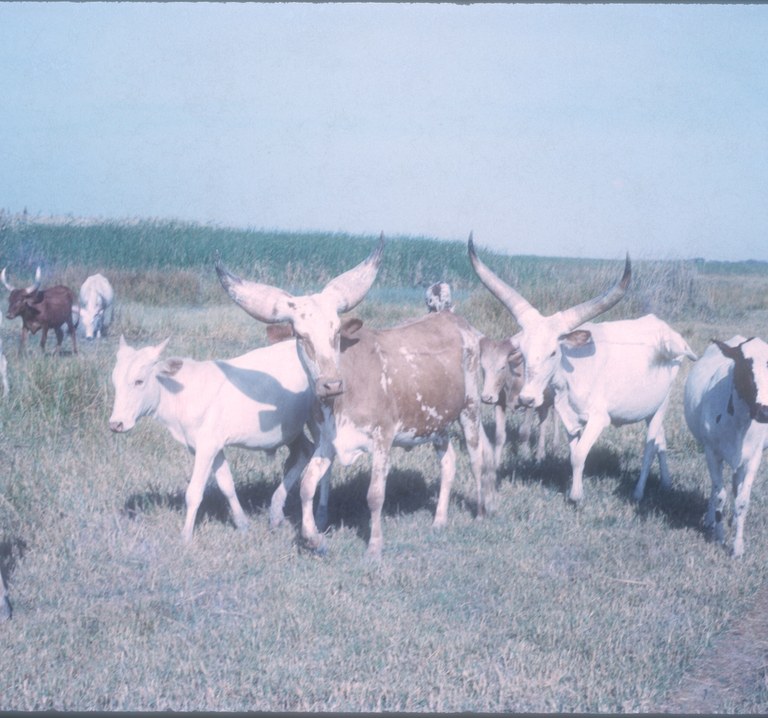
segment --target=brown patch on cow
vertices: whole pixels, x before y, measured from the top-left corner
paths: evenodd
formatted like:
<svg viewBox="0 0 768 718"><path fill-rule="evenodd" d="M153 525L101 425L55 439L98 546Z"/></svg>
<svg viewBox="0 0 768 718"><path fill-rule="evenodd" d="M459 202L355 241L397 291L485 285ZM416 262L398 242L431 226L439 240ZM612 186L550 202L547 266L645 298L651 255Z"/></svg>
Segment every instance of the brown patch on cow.
<svg viewBox="0 0 768 718"><path fill-rule="evenodd" d="M295 336L293 328L290 323L286 322L286 323L267 324L266 327L267 341L271 344L279 343Z"/></svg>

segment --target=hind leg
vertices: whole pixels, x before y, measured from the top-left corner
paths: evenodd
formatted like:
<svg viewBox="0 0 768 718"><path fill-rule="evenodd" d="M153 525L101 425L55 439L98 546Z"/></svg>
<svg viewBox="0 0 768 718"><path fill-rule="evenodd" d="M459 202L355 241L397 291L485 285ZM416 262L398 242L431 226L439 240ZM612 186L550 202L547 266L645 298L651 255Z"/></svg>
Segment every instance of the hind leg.
<svg viewBox="0 0 768 718"><path fill-rule="evenodd" d="M303 471L314 450L314 444L302 433L292 442L288 445L289 453L284 465L284 478L273 493L270 505L270 527L274 529L284 521L284 507L287 495Z"/></svg>
<svg viewBox="0 0 768 718"><path fill-rule="evenodd" d="M248 520L237 497L233 479L229 465L223 451L218 452L213 463L213 470L215 478L220 489L229 502L230 507L235 525L240 530L246 530L248 526Z"/></svg>
<svg viewBox="0 0 768 718"><path fill-rule="evenodd" d="M455 474L455 452L452 443L449 438L444 441L435 443L435 450L439 460L441 469L441 476L438 501L433 524L434 528L444 527L447 523L447 514L450 496L450 492Z"/></svg>

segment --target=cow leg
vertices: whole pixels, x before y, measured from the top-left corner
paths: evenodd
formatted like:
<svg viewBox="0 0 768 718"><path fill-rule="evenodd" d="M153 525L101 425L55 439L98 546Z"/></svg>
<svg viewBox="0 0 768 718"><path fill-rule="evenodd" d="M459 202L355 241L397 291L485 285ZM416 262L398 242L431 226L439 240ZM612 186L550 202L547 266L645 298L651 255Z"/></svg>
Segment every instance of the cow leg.
<svg viewBox="0 0 768 718"><path fill-rule="evenodd" d="M530 458L531 451L530 442L532 432L533 418L533 411L530 407L526 407L523 411L520 426L518 432L518 452L522 457L526 459Z"/></svg>
<svg viewBox="0 0 768 718"><path fill-rule="evenodd" d="M27 338L28 331L26 327L22 325L21 335L20 333L19 354L20 356L23 355L26 342Z"/></svg>
<svg viewBox="0 0 768 718"><path fill-rule="evenodd" d="M311 549L323 553L324 549L322 536L319 532L315 522L313 508L315 492L318 484L323 477L329 474L335 455L333 447L327 444L325 448L317 447L312 457L305 467L301 478L300 491L302 507L302 537L306 545Z"/></svg>
<svg viewBox="0 0 768 718"><path fill-rule="evenodd" d="M447 515L451 488L455 475L456 468L455 453L452 443L448 437L445 441L436 442L434 446L440 463L441 471L441 475L438 501L433 523L433 528L439 528L444 527L447 523Z"/></svg>
<svg viewBox="0 0 768 718"><path fill-rule="evenodd" d="M385 496L386 482L389 469L391 443L380 439L374 441L372 460L371 477L367 496L367 500L370 513L370 536L367 549L367 555L371 560L380 558L383 545L383 536L381 515Z"/></svg>
<svg viewBox="0 0 768 718"><path fill-rule="evenodd" d="M289 453L284 465L284 477L272 495L269 514L270 518L270 528L275 529L284 521L284 507L287 496L296 481L301 475L314 450L314 446L302 432L296 439L288 445Z"/></svg>
<svg viewBox="0 0 768 718"><path fill-rule="evenodd" d="M69 317L66 322L70 335L73 347L73 354L77 354L76 332L74 324L72 321L71 317Z"/></svg>
<svg viewBox="0 0 768 718"><path fill-rule="evenodd" d="M12 607L7 595L7 593L2 573L0 571L0 623L11 619L12 615Z"/></svg>
<svg viewBox="0 0 768 718"><path fill-rule="evenodd" d="M535 459L538 463L542 462L545 456L546 448L546 435L549 428L554 422L554 413L550 406L543 406L535 409L539 420L537 444L535 455Z"/></svg>
<svg viewBox="0 0 768 718"><path fill-rule="evenodd" d="M499 403L495 405L494 411L495 415L495 438L494 455L496 466L500 466L502 457L503 449L506 442L506 413L504 404Z"/></svg>
<svg viewBox="0 0 768 718"><path fill-rule="evenodd" d="M7 396L9 392L9 385L7 375L7 360L4 354L0 350L0 376L2 380L3 390L3 395Z"/></svg>
<svg viewBox="0 0 768 718"><path fill-rule="evenodd" d="M610 420L607 414L595 412L591 414L580 436L571 440L570 453L572 469L572 483L568 498L575 503L583 499L583 472L586 459L590 450L601 433L609 425Z"/></svg>
<svg viewBox="0 0 768 718"><path fill-rule="evenodd" d="M45 351L45 346L47 338L48 328L48 326L43 326L42 329L41 337L41 341L40 345L43 352Z"/></svg>
<svg viewBox="0 0 768 718"><path fill-rule="evenodd" d="M477 506L477 517L480 518L493 513L495 509L496 477L496 467L492 448L479 419L479 413L476 406L472 405L460 413L459 419L462 427L469 456L472 473L476 482Z"/></svg>
<svg viewBox="0 0 768 718"><path fill-rule="evenodd" d="M670 396L668 395L651 418L647 422L647 435L640 475L633 494L635 500L640 501L643 497L646 484L654 456L658 453L662 489L672 488L666 458L666 441L663 423Z"/></svg>
<svg viewBox="0 0 768 718"><path fill-rule="evenodd" d="M220 489L228 501L231 509L234 522L238 530L243 531L247 529L249 522L237 497L232 474L225 456L223 450L220 450L213 461L213 470L216 481Z"/></svg>
<svg viewBox="0 0 768 718"><path fill-rule="evenodd" d="M192 476L186 490L186 517L184 526L182 530L182 540L186 543L191 542L197 512L202 499L207 480L212 470L216 452L199 448L194 452L195 458Z"/></svg>
<svg viewBox="0 0 768 718"><path fill-rule="evenodd" d="M733 492L734 496L733 517L735 525L735 534L732 553L735 558L743 555L745 546L744 541L744 527L750 501L751 489L759 467L763 452L755 452L746 465L742 464L734 474L733 481Z"/></svg>
<svg viewBox="0 0 768 718"><path fill-rule="evenodd" d="M723 485L722 472L722 466L723 460L709 446L705 444L705 454L711 481L711 490L707 513L705 519L705 526L713 530L715 540L723 544L724 538L723 514L727 496L726 490Z"/></svg>

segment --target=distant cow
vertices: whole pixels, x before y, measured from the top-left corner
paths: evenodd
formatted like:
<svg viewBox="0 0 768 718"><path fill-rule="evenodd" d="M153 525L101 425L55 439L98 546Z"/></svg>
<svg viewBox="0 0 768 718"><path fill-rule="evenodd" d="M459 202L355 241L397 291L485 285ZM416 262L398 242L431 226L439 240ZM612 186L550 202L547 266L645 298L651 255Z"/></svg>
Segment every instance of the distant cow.
<svg viewBox="0 0 768 718"><path fill-rule="evenodd" d="M322 549L322 540L312 517L312 503L318 480L329 470L336 455L343 465L349 465L365 451L372 456L371 480L367 496L372 521L367 555L378 559L383 543L381 516L392 446L407 448L424 443L433 443L441 466L441 481L434 526L445 525L451 484L455 473L455 455L450 439L450 427L457 420L461 423L476 484L478 517L490 512L496 489L492 450L481 423L479 389L479 333L461 318L450 312L431 313L393 329L375 330L364 328L359 318L343 320L338 316L360 304L376 278L383 250L383 237L368 259L329 282L319 294L296 296L274 287L240 279L216 263L220 281L233 299L251 316L266 323L290 322L296 334L299 353L322 411L319 442L302 478L302 537L311 548Z"/></svg>
<svg viewBox="0 0 768 718"><path fill-rule="evenodd" d="M453 311L453 305L450 285L445 282L441 282L430 285L425 292L425 301L428 311L432 312L447 311Z"/></svg>
<svg viewBox="0 0 768 718"><path fill-rule="evenodd" d="M524 380L519 399L524 406L542 406L546 389L551 385L555 393L555 407L569 435L572 470L571 501L583 499L582 476L587 455L602 431L610 424L617 426L643 421L649 426L640 475L633 494L638 501L642 498L653 457L658 453L662 487L670 487L663 420L669 399L669 392L684 357L697 358L681 335L651 313L639 319L598 323L585 323L611 308L624 296L631 277L631 267L628 255L621 279L602 295L549 316L544 316L515 290L494 274L477 256L470 235L469 254L472 265L481 281L507 307L522 329L513 339L524 357Z"/></svg>
<svg viewBox="0 0 768 718"><path fill-rule="evenodd" d="M736 335L726 342L714 340L690 371L685 384L684 405L686 421L694 437L703 445L711 481L711 491L705 524L713 530L717 541L724 542L723 514L727 500L727 491L723 483L723 460L734 470L732 485L733 497L733 519L736 529L732 552L736 558L744 553L744 525L749 506L752 485L760 465L764 449L768 447L768 346L763 340Z"/></svg>
<svg viewBox="0 0 768 718"><path fill-rule="evenodd" d="M273 494L270 510L270 525L275 526L282 522L285 497L312 454L313 444L304 434L305 425L316 431L310 419L314 398L298 356L295 341L282 342L227 360L198 361L187 358L160 358L168 342L139 349L131 348L121 335L112 380L115 390L114 407L109 422L110 429L118 434L129 431L141 416L152 416L167 428L175 439L186 446L195 457L193 472L186 493L186 518L182 534L184 541L191 541L196 516L211 470L229 503L236 526L244 529L248 522L236 495L232 475L223 450L227 446L273 451L286 444L289 449L283 481ZM323 526L327 520L328 480L322 486L318 520Z"/></svg>
<svg viewBox="0 0 768 718"><path fill-rule="evenodd" d="M37 267L34 283L25 289L14 288L6 279L6 267L0 274L0 279L9 291L9 307L6 315L9 320L21 316L23 323L20 340L19 351L23 351L28 332L34 334L42 328L41 349L44 350L49 329L53 329L57 338L57 352L60 348L64 337L62 326L66 325L70 334L74 353L77 353L75 322L73 318L73 306L76 306L74 292L66 286L58 285L43 290L39 289L41 281L41 269Z"/></svg>
<svg viewBox="0 0 768 718"><path fill-rule="evenodd" d="M534 417L538 418L538 435L535 456L536 461L542 461L545 453L547 432L554 431L555 443L558 435L555 413L553 409L554 393L551 389L546 392L545 401L538 407L521 407L518 400L523 383L523 357L514 343L514 338L499 340L483 337L480 341L480 357L483 379L481 398L484 403L494 406L495 428L495 444L494 448L496 465L500 466L503 449L506 442L506 409L513 411L522 409L523 416L519 431L519 450L524 455L529 455L532 430Z"/></svg>
<svg viewBox="0 0 768 718"><path fill-rule="evenodd" d="M79 294L80 302L80 316L86 340L106 336L112 320L113 310L114 291L109 281L102 274L98 273L88 277L82 284Z"/></svg>

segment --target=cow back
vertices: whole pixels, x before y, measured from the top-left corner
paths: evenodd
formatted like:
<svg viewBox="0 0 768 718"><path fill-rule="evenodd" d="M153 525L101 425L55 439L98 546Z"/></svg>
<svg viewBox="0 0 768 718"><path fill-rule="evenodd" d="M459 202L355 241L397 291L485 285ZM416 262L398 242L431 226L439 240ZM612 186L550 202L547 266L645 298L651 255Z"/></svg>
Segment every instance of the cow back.
<svg viewBox="0 0 768 718"><path fill-rule="evenodd" d="M466 404L465 372L469 365L476 372L479 352L477 337L468 322L451 313L439 312L394 328L383 330L359 329L353 340L342 345L341 364L345 387L345 393L336 400L341 411L358 426L377 425L418 437L425 437L440 431L457 418Z"/></svg>

